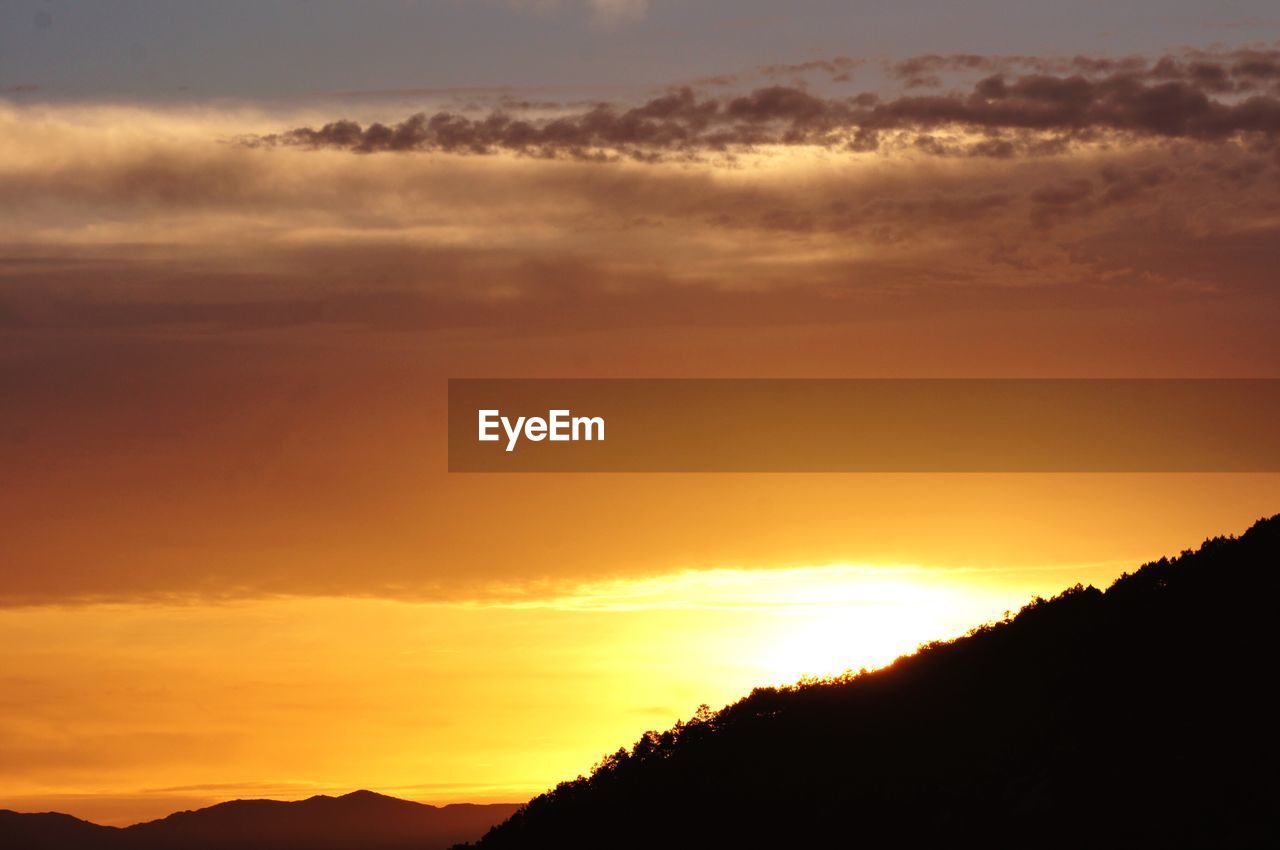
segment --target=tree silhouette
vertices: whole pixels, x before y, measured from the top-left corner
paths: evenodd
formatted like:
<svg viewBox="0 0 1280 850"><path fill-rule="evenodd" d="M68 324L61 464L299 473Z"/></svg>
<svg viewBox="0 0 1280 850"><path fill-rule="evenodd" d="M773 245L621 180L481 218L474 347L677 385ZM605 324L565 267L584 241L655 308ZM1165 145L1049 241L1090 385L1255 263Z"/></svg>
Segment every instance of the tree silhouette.
<svg viewBox="0 0 1280 850"><path fill-rule="evenodd" d="M1152 563L1117 580L1106 592L1078 585L1051 599L1035 599L1015 615L953 641L936 641L886 668L779 688L762 688L716 713L704 707L666 732L647 731L633 747L607 756L591 772L531 801L478 842L481 849L536 848L902 847L965 844L1030 847L1171 847L1278 846L1275 667L1277 583L1280 567L1280 516L1261 521L1238 539L1214 538L1195 551Z"/></svg>

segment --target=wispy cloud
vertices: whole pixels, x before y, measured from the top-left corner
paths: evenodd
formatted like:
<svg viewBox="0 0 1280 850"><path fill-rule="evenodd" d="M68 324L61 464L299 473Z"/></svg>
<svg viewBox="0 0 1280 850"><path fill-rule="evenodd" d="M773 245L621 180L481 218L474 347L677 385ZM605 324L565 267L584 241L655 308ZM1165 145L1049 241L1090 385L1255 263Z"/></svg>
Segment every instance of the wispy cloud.
<svg viewBox="0 0 1280 850"><path fill-rule="evenodd" d="M569 9L585 9L593 25L605 28L610 28L643 19L648 13L649 0L508 0L508 3L518 9L544 14Z"/></svg>
<svg viewBox="0 0 1280 850"><path fill-rule="evenodd" d="M600 25L611 26L641 19L648 13L648 0L587 0L593 15L593 20Z"/></svg>

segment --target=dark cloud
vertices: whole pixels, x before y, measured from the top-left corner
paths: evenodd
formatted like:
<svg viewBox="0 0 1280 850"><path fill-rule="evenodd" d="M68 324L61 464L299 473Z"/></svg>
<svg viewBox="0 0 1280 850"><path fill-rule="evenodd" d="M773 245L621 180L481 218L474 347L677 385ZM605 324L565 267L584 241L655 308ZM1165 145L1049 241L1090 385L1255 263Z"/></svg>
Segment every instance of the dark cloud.
<svg viewBox="0 0 1280 850"><path fill-rule="evenodd" d="M652 161L737 152L761 145L816 145L839 149L870 150L890 139L935 155L965 154L994 157L1057 152L1064 141L1097 139L1100 134L1213 141L1244 135L1264 147L1273 148L1280 129L1280 51L1237 51L1225 54L1191 53L1156 60L1075 58L1049 61L1027 57L923 56L892 66L891 73L913 87L942 72L981 72L983 76L954 91L905 95L883 100L870 92L844 98L818 94L801 85L769 85L735 96L716 98L683 86L631 108L605 103L554 117L530 117L511 107L472 117L446 111L416 114L396 124L361 124L347 119L246 140L248 144L335 148L364 153L387 151L429 151L481 154L505 150L531 156ZM852 66L854 60L842 59L772 67L776 70L835 72ZM981 142L958 146L934 137L943 127L986 134Z"/></svg>
<svg viewBox="0 0 1280 850"><path fill-rule="evenodd" d="M1092 78L1113 75L1123 75L1146 81L1181 81L1195 83L1206 91L1217 93L1266 91L1272 82L1280 78L1280 49L1239 49L1228 51L1187 49L1159 57L1154 62L1139 56L1117 57L1078 56L1068 57L1043 57L1019 55L927 54L884 65L884 74L909 88L945 85L946 81L973 75L1010 75L1043 74L1061 76L1081 75Z"/></svg>

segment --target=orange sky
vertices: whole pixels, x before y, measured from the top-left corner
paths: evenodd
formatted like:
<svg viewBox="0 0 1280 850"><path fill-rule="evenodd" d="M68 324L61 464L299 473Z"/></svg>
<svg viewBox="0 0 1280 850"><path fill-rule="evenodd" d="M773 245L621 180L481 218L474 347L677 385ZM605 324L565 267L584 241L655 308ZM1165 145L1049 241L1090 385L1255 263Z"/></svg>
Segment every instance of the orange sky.
<svg viewBox="0 0 1280 850"><path fill-rule="evenodd" d="M726 704L759 684L794 682L800 676L882 664L932 638L951 636L1077 581L1109 582L1125 565L1106 563L928 569L904 564L696 570L574 585L560 591L516 586L484 599L443 602L296 596L207 603L128 603L21 607L0 613L0 661L6 685L0 707L6 757L0 770L6 805L25 810L56 809L105 822L126 823L241 795L294 798L360 786L431 802L520 800L589 768L599 757L650 728L664 728L691 714L699 703Z"/></svg>
<svg viewBox="0 0 1280 850"><path fill-rule="evenodd" d="M450 377L1277 377L1278 157L1265 132L1123 126L1111 111L1087 129L895 124L877 148L852 150L815 135L637 153L374 151L260 141L295 126L320 127L348 105L0 103L0 517L0 807L59 810L117 824L240 795L289 797L366 787L425 801L523 800L640 735L764 684L878 663L1077 582L1107 583L1124 569L1246 526L1280 506L1280 475L450 475L445 472L445 380ZM736 133L776 126L768 116L732 126Z"/></svg>

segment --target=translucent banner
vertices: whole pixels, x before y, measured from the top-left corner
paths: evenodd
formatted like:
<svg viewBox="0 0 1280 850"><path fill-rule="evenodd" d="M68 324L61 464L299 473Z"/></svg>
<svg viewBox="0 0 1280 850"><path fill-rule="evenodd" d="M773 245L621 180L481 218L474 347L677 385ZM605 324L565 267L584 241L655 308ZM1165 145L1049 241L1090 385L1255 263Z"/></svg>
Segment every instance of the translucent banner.
<svg viewBox="0 0 1280 850"><path fill-rule="evenodd" d="M1280 379L456 379L449 381L449 469L458 472L1280 472Z"/></svg>

